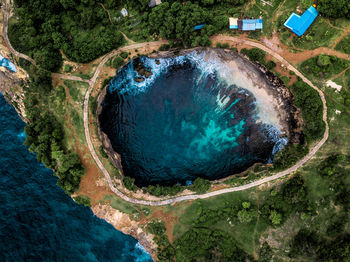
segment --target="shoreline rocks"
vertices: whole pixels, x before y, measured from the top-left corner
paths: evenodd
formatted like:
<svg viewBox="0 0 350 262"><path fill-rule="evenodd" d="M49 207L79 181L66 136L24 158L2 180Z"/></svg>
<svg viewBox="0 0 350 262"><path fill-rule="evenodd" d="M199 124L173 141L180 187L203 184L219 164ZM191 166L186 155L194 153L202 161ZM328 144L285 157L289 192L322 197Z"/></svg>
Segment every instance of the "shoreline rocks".
<svg viewBox="0 0 350 262"><path fill-rule="evenodd" d="M301 132L301 128L303 123L300 110L293 105L293 96L290 91L277 76L270 72L263 66L257 63L254 63L246 59L236 52L229 50L215 49L215 54L224 61L234 61L241 66L245 66L244 71L249 73L249 70L254 70L255 75L251 76L253 82L257 80L253 78L257 74L259 80L264 79L265 83L257 85L257 89L265 90L268 95L273 97L276 103L275 108L279 115L281 125L290 144L295 143L303 143L303 137ZM108 154L111 161L122 171L121 156L113 150L111 143L107 136L100 128L99 119L98 122L100 138ZM159 52L161 53L152 54L148 57L156 59L174 57L176 56L170 52ZM146 77L148 71L141 66L139 62L134 64L135 70L141 75L142 73ZM200 52L208 49L203 48L194 48L180 51L179 55L185 55L193 51L197 51ZM102 102L106 93L105 89L103 93L99 98L98 108L98 117L102 110ZM257 137L255 141L263 141L262 137ZM254 147L253 151L258 152L259 147ZM253 133L258 133L256 129Z"/></svg>

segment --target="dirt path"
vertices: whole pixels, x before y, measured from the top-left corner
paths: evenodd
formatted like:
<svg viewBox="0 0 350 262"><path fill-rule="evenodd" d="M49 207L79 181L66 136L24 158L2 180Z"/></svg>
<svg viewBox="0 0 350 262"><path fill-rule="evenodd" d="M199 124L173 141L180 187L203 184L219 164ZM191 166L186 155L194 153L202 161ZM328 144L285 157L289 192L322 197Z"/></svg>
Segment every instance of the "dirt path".
<svg viewBox="0 0 350 262"><path fill-rule="evenodd" d="M346 27L344 31L340 37L336 39L334 43L331 48L332 49L334 49L339 42L350 33L350 25L347 27Z"/></svg>
<svg viewBox="0 0 350 262"><path fill-rule="evenodd" d="M338 74L329 79L329 80L333 80L344 74L346 71L350 69L350 66L348 67L344 70ZM344 85L345 87L345 82Z"/></svg>
<svg viewBox="0 0 350 262"><path fill-rule="evenodd" d="M98 157L92 143L89 128L89 102L90 94L95 84L99 74L105 63L113 56L120 52L139 48L157 46L168 43L166 40L154 42L149 42L129 45L113 51L103 57L96 70L93 76L90 80L83 79L75 76L69 76L58 74L60 78L85 82L89 83L89 87L85 95L84 102L84 127L85 135L89 150L93 158L105 177L111 190L122 199L129 202L142 205L157 206L166 205L182 201L208 198L231 192L246 190L277 179L285 176L295 171L312 158L325 142L328 138L329 132L329 128L327 120L327 107L325 98L323 92L315 86L295 68L288 61L293 62L292 56L284 57L260 43L236 37L218 35L213 37L211 41L225 41L231 43L244 44L259 48L263 50L285 65L305 82L318 92L323 104L323 120L326 126L325 132L323 137L307 155L293 166L283 171L262 179L241 186L223 189L199 195L195 194L182 196L158 201L151 201L131 198L125 195L115 188L108 172ZM34 64L34 60L29 57L14 50L9 42L7 34L8 30L8 22L10 6L9 0L6 0L4 16L4 39L10 50L13 54L29 61ZM306 51L297 55L291 54L295 57L301 57L305 59L304 53L311 53L314 55L325 53L349 60L350 56L327 48L319 48L313 51Z"/></svg>
<svg viewBox="0 0 350 262"><path fill-rule="evenodd" d="M323 104L323 120L326 126L325 132L323 137L307 155L293 166L281 172L276 173L276 174L253 182L248 184L236 187L228 188L215 191L199 195L195 194L182 196L163 200L155 201L136 199L127 196L122 193L116 188L114 186L108 172L98 157L93 146L91 139L88 120L89 106L88 106L90 94L93 88L99 73L106 61L117 53L123 51L131 49L140 48L146 45L150 45L155 43L159 44L159 42L136 44L128 46L112 52L104 57L97 69L93 77L90 81L90 85L88 90L86 93L84 103L84 125L86 138L90 152L99 168L100 168L106 179L111 190L117 195L124 200L136 204L155 206L166 205L178 202L189 200L203 199L208 198L226 193L234 192L249 189L285 176L295 171L312 158L325 142L328 138L329 132L329 128L327 120L327 107L325 98L323 93L315 86L294 67L281 56L274 51L259 43L235 37L223 36L216 36L212 38L213 41L217 40L250 45L261 49L271 55L285 65L306 83L316 90L319 94Z"/></svg>
<svg viewBox="0 0 350 262"><path fill-rule="evenodd" d="M109 11L106 9L102 3L98 3L104 10L107 14L110 22L113 26L113 24Z"/></svg>
<svg viewBox="0 0 350 262"><path fill-rule="evenodd" d="M126 34L121 31L119 31L123 36L129 44L136 44L136 42L126 36Z"/></svg>
<svg viewBox="0 0 350 262"><path fill-rule="evenodd" d="M4 9L4 17L3 36L4 40L11 53L16 56L24 59L31 62L34 65L36 65L35 61L30 57L26 55L16 51L12 46L8 38L8 23L10 12L10 0L6 0L5 2Z"/></svg>

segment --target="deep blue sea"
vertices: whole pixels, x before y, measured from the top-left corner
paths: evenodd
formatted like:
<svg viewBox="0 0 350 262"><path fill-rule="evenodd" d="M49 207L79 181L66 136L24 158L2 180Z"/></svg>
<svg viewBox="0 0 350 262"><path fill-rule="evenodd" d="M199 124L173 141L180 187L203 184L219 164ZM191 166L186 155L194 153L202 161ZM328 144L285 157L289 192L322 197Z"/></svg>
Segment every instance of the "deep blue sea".
<svg viewBox="0 0 350 262"><path fill-rule="evenodd" d="M144 250L135 239L116 230L108 223L94 216L90 209L77 204L56 185L56 178L52 175L52 171L46 168L36 160L35 155L31 154L23 144L25 137L23 130L25 125L16 112L5 100L0 92L0 261L144 261L152 261L151 257Z"/></svg>
<svg viewBox="0 0 350 262"><path fill-rule="evenodd" d="M257 120L258 111L254 95L243 86L238 86L221 77L220 72L213 64L205 61L206 52L198 53L193 52L187 55L170 58L163 58L155 59L146 57L136 58L122 68L117 74L108 87L107 93L103 102L103 110L99 117L100 125L102 129L108 136L115 151L120 154L124 173L136 179L135 184L139 186L154 184L172 185L178 183L185 184L199 177L212 180L217 179L241 172L256 162L269 162L281 144L285 142L281 137L278 128ZM143 76L143 70L153 72L150 76ZM216 59L217 66L225 67Z"/></svg>

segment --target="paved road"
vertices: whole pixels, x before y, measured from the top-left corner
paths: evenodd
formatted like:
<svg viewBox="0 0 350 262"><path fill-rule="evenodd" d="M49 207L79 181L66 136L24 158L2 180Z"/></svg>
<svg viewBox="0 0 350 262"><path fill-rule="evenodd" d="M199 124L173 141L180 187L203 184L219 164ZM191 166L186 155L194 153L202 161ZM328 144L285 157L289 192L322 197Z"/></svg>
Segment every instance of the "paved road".
<svg viewBox="0 0 350 262"><path fill-rule="evenodd" d="M181 196L164 200L154 201L143 200L131 198L125 195L116 188L114 186L108 172L98 157L92 144L89 128L88 113L88 106L90 94L93 88L99 73L105 62L119 51L124 51L130 49L139 48L145 45L150 45L153 43L147 43L131 45L112 52L103 59L99 65L90 83L89 89L86 93L84 103L84 122L85 134L89 149L93 158L103 173L111 190L122 199L129 202L137 204L155 206L166 205L187 200L203 199L208 198L226 193L240 191L255 187L260 185L277 179L285 176L295 171L314 156L315 154L326 141L328 138L329 132L329 128L327 120L327 107L325 98L323 92L315 86L294 67L278 54L272 50L261 44L251 41L244 40L236 37L220 36L222 40L248 44L261 49L273 56L288 67L288 69L292 71L304 81L318 92L321 98L323 105L323 121L325 122L326 128L323 138L316 145L307 155L293 166L283 171L271 176L241 186L223 189L199 195L195 194L191 195ZM155 43L159 44L159 42L152 42Z"/></svg>
<svg viewBox="0 0 350 262"><path fill-rule="evenodd" d="M129 202L142 205L157 206L166 205L182 201L208 198L226 193L240 191L255 187L285 176L295 171L305 163L312 158L328 138L329 132L329 128L327 120L327 107L325 98L323 92L315 86L294 67L276 52L259 43L234 37L220 35L212 37L212 40L217 40L238 43L242 43L259 48L270 54L285 65L306 83L316 90L319 94L323 104L323 121L325 122L326 128L323 138L316 145L307 155L293 166L288 169L271 176L241 186L223 189L199 195L195 194L176 197L164 200L154 201L143 200L131 198L125 195L116 188L114 186L108 172L98 157L92 143L90 134L88 116L89 110L89 98L98 76L105 63L112 57L119 52L140 48L147 46L151 47L155 45L166 44L166 40L162 41L152 42L133 44L113 51L105 56L104 57L98 66L92 78L88 80L75 76L68 76L60 74L55 74L62 78L72 80L81 81L89 83L89 87L85 95L84 104L84 124L85 134L89 149L92 156L105 177L111 190L122 199ZM9 0L6 0L4 14L4 26L3 35L7 46L14 55L20 57L29 61L35 65L35 61L27 55L18 52L14 50L8 38L8 22L10 6ZM337 56L339 54L333 54ZM340 57L344 56L344 53Z"/></svg>

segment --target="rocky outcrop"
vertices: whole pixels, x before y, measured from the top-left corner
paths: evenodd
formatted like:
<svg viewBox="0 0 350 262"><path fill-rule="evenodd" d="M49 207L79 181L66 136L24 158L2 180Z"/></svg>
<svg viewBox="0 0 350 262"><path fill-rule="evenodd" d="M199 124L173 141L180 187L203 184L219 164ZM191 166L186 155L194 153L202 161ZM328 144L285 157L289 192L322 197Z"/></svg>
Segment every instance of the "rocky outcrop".
<svg viewBox="0 0 350 262"><path fill-rule="evenodd" d="M107 221L109 223L113 225L116 229L121 231L125 234L130 235L137 239L140 243L152 257L156 261L156 254L157 246L153 240L153 235L143 230L138 222L130 219L129 215L126 214L118 210L114 209L109 205L98 204L92 207L92 210L96 216Z"/></svg>
<svg viewBox="0 0 350 262"><path fill-rule="evenodd" d="M22 86L24 84L23 79L17 77L17 75L7 71L6 69L0 71L0 90L1 92L4 96L8 103L12 104L19 115L22 119L23 121L27 122L24 103L24 96Z"/></svg>

